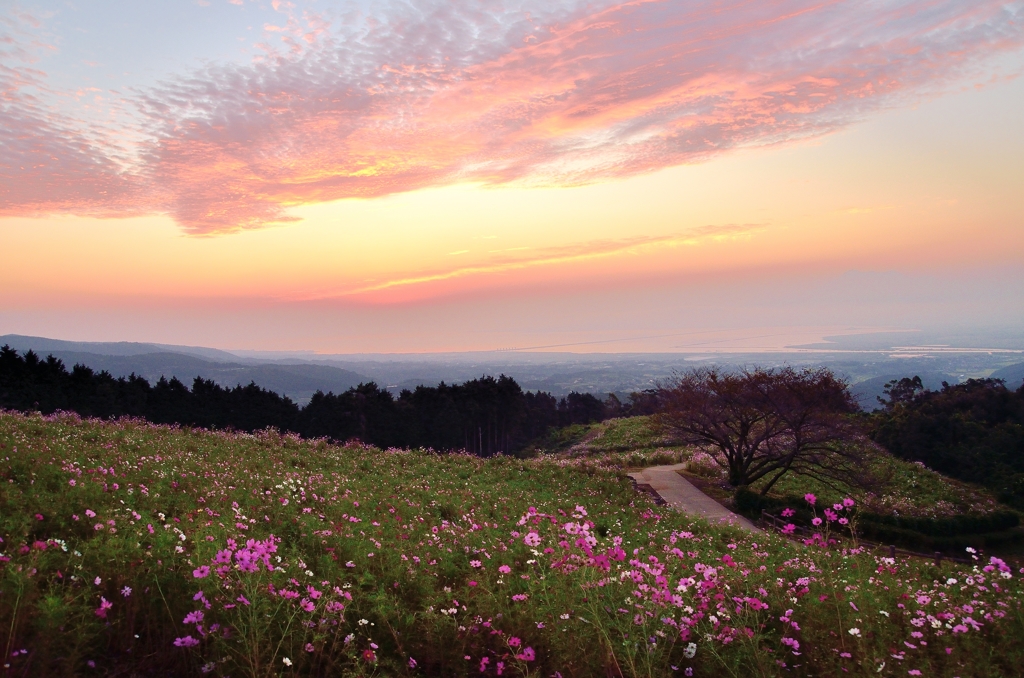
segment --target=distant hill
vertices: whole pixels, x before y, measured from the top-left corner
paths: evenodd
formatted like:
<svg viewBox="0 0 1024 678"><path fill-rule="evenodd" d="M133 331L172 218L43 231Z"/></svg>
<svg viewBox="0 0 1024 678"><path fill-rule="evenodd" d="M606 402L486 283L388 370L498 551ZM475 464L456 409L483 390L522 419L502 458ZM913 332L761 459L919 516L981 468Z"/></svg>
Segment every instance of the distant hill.
<svg viewBox="0 0 1024 678"><path fill-rule="evenodd" d="M210 360L226 362L250 362L231 353L213 348L132 342L85 342L69 341L13 334L0 335L0 346L7 345L20 352L31 350L43 355L60 352L86 353L110 356L133 356L164 352L195 356Z"/></svg>
<svg viewBox="0 0 1024 678"><path fill-rule="evenodd" d="M941 390L943 381L951 383L958 383L959 379L953 375L937 372L916 371L912 370L908 372L892 373L870 378L851 385L850 390L862 408L868 412L880 408L877 398L884 397L885 384L891 380L898 380L904 377L913 376L920 376L924 387L929 390Z"/></svg>
<svg viewBox="0 0 1024 678"><path fill-rule="evenodd" d="M1007 366L997 370L990 375L992 378L1003 379L1007 387L1015 390L1020 388L1024 379L1024 363L1019 363L1013 365Z"/></svg>
<svg viewBox="0 0 1024 678"><path fill-rule="evenodd" d="M197 375L212 380L223 387L246 385L253 382L262 387L286 396L303 406L317 390L339 393L371 379L353 371L321 364L285 364L244 361L229 353L212 349L196 349L217 355L219 359L212 360L178 351L189 347L171 347L174 351L161 350L161 345L123 342L104 343L69 342L13 335L0 336L0 346L8 344L20 353L32 349L43 358L50 354L63 361L69 369L76 364L82 364L98 372L104 370L116 377L127 376L133 373L155 383L161 376L176 377L189 386ZM112 350L120 353L100 354L98 350ZM91 350L69 350L68 346L76 348L84 346Z"/></svg>

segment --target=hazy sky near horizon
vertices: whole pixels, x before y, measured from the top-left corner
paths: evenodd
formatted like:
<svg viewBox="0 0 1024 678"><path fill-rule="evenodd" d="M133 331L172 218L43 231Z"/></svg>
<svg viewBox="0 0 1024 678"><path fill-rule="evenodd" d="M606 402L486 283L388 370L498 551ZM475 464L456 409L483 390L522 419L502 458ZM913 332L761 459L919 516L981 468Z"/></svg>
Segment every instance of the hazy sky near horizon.
<svg viewBox="0 0 1024 678"><path fill-rule="evenodd" d="M508 1L306 2L223 0L82 3L43 0L2 4L0 20L0 331L84 340L140 340L237 348L344 352L469 350L564 344L572 350L687 350L697 330L724 341L784 343L849 329L1024 325L1024 2L956 1Z"/></svg>

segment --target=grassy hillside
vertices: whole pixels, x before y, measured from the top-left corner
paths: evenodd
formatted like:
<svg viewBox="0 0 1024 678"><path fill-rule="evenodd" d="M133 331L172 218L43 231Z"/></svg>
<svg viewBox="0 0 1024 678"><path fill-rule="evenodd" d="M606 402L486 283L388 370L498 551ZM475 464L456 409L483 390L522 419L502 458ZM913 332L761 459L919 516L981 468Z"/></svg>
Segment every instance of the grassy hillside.
<svg viewBox="0 0 1024 678"><path fill-rule="evenodd" d="M809 478L792 475L786 476L773 486L771 494L778 497L801 496L806 493L813 493L829 504L851 495L865 510L902 516L940 517L970 513L987 513L1001 508L994 496L983 488L945 477L921 465L896 458L875 446L866 449L868 465L863 472L870 485L864 487L853 484L830 487ZM734 491L727 483L720 468L696 449L674 443L654 430L648 417L634 417L563 429L544 442L543 450L561 457L589 459L594 463L612 467L639 467L662 463L689 462L688 475L704 479L701 487L722 501L729 502ZM755 484L752 489L759 491L761 485Z"/></svg>
<svg viewBox="0 0 1024 678"><path fill-rule="evenodd" d="M130 421L101 423L64 415L46 418L0 413L0 630L4 675L297 675L774 676L778 675L965 676L1018 675L1024 655L1024 596L1017 569L980 555L967 566L887 559L824 536L806 545L775 536L709 526L657 508L609 464L564 457L521 460L330 445L272 434L242 435L181 430ZM601 438L609 448L640 442L657 455L658 440L630 437L633 424L608 426Z"/></svg>

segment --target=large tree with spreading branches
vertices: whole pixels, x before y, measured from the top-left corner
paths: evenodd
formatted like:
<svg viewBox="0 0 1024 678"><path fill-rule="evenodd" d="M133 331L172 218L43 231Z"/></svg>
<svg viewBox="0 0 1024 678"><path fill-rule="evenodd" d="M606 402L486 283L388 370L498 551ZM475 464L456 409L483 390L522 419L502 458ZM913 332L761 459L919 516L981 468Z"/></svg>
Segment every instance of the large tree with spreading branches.
<svg viewBox="0 0 1024 678"><path fill-rule="evenodd" d="M851 415L859 409L845 382L826 369L748 369L732 372L710 367L695 369L679 375L661 387L659 395L664 409L654 417L659 428L684 442L704 447L726 471L731 486L747 486L764 479L759 491L765 495L785 473L805 475L833 485L837 482L847 483L859 476L862 467L861 437Z"/></svg>

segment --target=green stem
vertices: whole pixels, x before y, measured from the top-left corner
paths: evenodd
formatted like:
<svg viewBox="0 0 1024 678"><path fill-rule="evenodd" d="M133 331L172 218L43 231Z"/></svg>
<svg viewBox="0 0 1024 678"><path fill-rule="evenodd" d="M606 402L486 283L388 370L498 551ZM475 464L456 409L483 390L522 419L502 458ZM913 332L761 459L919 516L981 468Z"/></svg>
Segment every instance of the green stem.
<svg viewBox="0 0 1024 678"><path fill-rule="evenodd" d="M10 657L11 650L18 611L20 604L20 600L22 596L22 590L19 586L18 594L15 603L9 632L4 654L4 660Z"/></svg>

